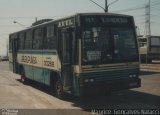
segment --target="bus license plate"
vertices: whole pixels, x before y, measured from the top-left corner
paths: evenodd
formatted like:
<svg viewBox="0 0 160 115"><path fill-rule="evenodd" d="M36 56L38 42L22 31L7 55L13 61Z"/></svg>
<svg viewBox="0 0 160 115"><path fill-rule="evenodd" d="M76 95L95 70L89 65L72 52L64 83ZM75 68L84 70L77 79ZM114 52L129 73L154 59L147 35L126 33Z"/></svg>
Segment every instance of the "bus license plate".
<svg viewBox="0 0 160 115"><path fill-rule="evenodd" d="M132 87L139 85L135 82L134 83L130 83L129 86Z"/></svg>

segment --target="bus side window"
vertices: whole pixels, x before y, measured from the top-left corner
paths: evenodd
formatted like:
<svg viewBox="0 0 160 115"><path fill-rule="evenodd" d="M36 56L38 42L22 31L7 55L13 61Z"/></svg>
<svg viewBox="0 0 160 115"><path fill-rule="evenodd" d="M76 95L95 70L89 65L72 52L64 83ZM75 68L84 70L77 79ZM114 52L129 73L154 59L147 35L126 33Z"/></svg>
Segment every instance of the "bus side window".
<svg viewBox="0 0 160 115"><path fill-rule="evenodd" d="M31 49L32 49L32 31L28 31L27 33L26 31L26 38L24 44L24 49L28 49L26 50Z"/></svg>
<svg viewBox="0 0 160 115"><path fill-rule="evenodd" d="M55 49L56 47L56 37L54 32L55 30L53 29L55 29L53 25L48 25L46 28L46 30L45 29L43 30L47 32L46 33L46 37L43 38L45 38L44 41L44 49Z"/></svg>
<svg viewBox="0 0 160 115"><path fill-rule="evenodd" d="M57 26L58 25L54 24L54 35L56 38L57 34Z"/></svg>
<svg viewBox="0 0 160 115"><path fill-rule="evenodd" d="M43 29L41 28L39 28L34 31L33 45L33 49L42 49L43 45Z"/></svg>
<svg viewBox="0 0 160 115"><path fill-rule="evenodd" d="M19 36L19 50L23 50L24 49L24 45L25 33L20 33Z"/></svg>

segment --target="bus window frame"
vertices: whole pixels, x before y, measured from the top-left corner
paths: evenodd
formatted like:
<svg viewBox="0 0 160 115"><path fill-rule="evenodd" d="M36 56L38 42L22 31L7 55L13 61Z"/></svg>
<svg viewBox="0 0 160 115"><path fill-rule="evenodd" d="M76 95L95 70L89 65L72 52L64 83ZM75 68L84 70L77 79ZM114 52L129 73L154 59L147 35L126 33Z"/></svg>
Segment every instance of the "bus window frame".
<svg viewBox="0 0 160 115"><path fill-rule="evenodd" d="M36 28L32 31L34 31L33 34L32 48L34 50L42 50L43 48L43 38L44 40L43 33L43 28L41 27L37 28ZM38 43L40 44L36 45L38 41ZM40 34L42 35L39 35Z"/></svg>

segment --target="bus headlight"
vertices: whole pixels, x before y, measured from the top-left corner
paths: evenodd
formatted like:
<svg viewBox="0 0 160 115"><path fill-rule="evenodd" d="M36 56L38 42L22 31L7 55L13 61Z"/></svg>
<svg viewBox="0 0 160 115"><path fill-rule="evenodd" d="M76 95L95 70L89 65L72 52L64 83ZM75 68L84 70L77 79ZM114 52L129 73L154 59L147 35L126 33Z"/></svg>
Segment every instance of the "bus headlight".
<svg viewBox="0 0 160 115"><path fill-rule="evenodd" d="M85 79L84 82L89 82L89 80L87 79Z"/></svg>
<svg viewBox="0 0 160 115"><path fill-rule="evenodd" d="M94 82L96 80L92 79L85 79L84 81L85 83L90 82Z"/></svg>
<svg viewBox="0 0 160 115"><path fill-rule="evenodd" d="M132 74L128 76L130 77L128 78L134 78L138 76L136 74Z"/></svg>
<svg viewBox="0 0 160 115"><path fill-rule="evenodd" d="M132 78L132 75L129 75L129 78Z"/></svg>
<svg viewBox="0 0 160 115"><path fill-rule="evenodd" d="M94 82L94 79L90 79L90 82Z"/></svg>
<svg viewBox="0 0 160 115"><path fill-rule="evenodd" d="M133 76L134 78L138 76L136 75L135 73Z"/></svg>

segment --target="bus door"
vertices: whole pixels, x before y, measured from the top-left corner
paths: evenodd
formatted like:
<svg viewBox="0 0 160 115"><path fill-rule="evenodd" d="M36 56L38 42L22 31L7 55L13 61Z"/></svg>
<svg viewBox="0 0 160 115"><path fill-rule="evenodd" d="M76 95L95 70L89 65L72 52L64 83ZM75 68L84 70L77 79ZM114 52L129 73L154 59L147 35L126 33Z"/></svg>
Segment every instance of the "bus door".
<svg viewBox="0 0 160 115"><path fill-rule="evenodd" d="M12 41L12 52L13 66L13 72L16 73L18 72L17 69L18 71L17 66L18 66L17 59L17 54L18 46L18 42L17 38L14 38Z"/></svg>
<svg viewBox="0 0 160 115"><path fill-rule="evenodd" d="M62 64L61 68L62 66L61 70L62 70L61 74L63 81L63 85L66 87L71 87L72 85L73 80L73 76L72 72L73 74L72 70L73 72L72 67L72 46L73 34L73 30L69 29L62 29L60 33L61 33L60 42L60 46L61 52L60 50L61 54L60 53L61 57L61 66Z"/></svg>

